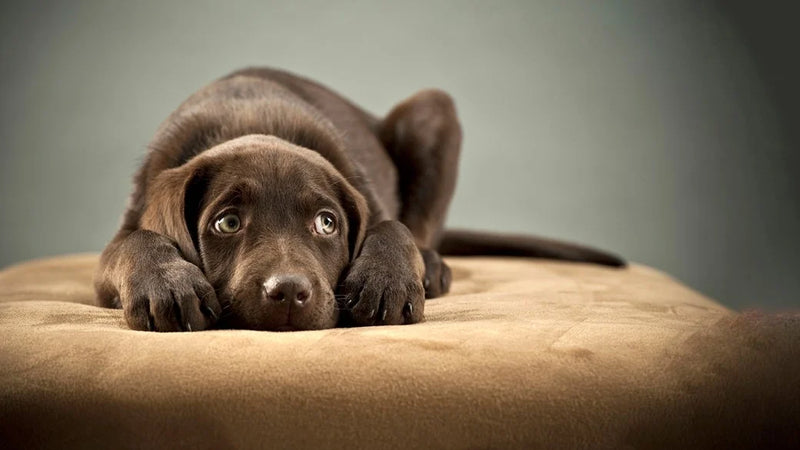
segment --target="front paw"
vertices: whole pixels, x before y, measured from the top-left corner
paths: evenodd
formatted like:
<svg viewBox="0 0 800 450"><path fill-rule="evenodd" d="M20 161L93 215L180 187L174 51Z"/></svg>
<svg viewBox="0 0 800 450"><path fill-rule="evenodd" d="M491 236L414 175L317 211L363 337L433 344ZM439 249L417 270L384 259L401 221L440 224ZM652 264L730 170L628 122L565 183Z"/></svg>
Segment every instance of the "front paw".
<svg viewBox="0 0 800 450"><path fill-rule="evenodd" d="M423 319L425 292L423 286L424 265L420 254L407 228L398 222L388 221L375 226L366 237L361 252L352 265L344 281L342 290L345 312L356 325L390 325L416 323Z"/></svg>
<svg viewBox="0 0 800 450"><path fill-rule="evenodd" d="M120 299L128 325L135 330L166 331L198 331L210 328L216 323L221 311L214 289L198 267L176 256L169 260L151 265L140 265L133 268L120 293Z"/></svg>

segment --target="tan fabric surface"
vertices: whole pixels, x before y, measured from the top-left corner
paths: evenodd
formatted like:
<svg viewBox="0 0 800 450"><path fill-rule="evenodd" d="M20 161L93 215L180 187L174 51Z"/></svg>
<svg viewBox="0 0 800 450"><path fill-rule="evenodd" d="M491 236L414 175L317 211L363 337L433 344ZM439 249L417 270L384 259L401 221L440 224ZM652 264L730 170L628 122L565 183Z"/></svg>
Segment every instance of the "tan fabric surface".
<svg viewBox="0 0 800 450"><path fill-rule="evenodd" d="M169 334L130 331L120 311L92 307L91 275L97 256L77 255L25 263L0 273L0 447L165 447L232 448L277 447L304 448L565 448L750 447L798 443L799 327L797 316L777 317L735 314L653 269L641 266L620 270L578 264L495 258L449 258L455 278L451 295L427 302L424 324L283 333L226 330Z"/></svg>

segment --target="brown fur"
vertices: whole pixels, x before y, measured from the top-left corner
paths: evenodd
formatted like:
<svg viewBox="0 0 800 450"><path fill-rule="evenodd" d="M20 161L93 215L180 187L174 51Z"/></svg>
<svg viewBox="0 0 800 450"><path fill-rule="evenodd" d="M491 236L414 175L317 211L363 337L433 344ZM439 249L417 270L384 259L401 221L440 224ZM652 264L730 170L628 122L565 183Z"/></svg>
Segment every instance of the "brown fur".
<svg viewBox="0 0 800 450"><path fill-rule="evenodd" d="M455 185L461 133L453 102L445 92L426 89L398 105L381 121L318 84L284 72L256 68L242 70L214 82L191 96L161 125L149 147L148 157L135 178L135 188L121 229L103 253L95 281L100 305L123 308L127 322L133 329L166 331L199 330L220 326L273 330L326 328L341 324L365 325L415 323L423 318L424 299L448 292L451 271L435 250L441 240L452 242L442 228ZM614 264L621 261L605 254L587 252L582 247L521 237L525 254ZM234 213L242 227L228 234L216 229L218 219ZM333 220L335 232L321 235L314 223L320 213ZM491 253L491 246L482 245L480 251Z"/></svg>

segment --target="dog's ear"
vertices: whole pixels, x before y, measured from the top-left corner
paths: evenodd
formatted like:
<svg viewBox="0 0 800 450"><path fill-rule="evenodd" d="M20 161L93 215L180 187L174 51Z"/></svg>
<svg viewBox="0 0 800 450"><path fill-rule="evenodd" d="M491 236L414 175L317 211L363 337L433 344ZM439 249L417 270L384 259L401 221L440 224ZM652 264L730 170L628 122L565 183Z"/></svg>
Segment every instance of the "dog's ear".
<svg viewBox="0 0 800 450"><path fill-rule="evenodd" d="M365 237L367 227L369 218L369 210L367 202L362 194L355 189L347 182L343 182L338 184L340 191L341 204L347 216L348 228L348 241L350 261L354 260L358 255Z"/></svg>
<svg viewBox="0 0 800 450"><path fill-rule="evenodd" d="M198 222L203 200L208 182L204 168L193 164L188 164L183 166L163 171L152 182L147 193L147 199L140 223L141 228L153 231L168 237L176 243L184 258L198 267L202 267L198 238Z"/></svg>

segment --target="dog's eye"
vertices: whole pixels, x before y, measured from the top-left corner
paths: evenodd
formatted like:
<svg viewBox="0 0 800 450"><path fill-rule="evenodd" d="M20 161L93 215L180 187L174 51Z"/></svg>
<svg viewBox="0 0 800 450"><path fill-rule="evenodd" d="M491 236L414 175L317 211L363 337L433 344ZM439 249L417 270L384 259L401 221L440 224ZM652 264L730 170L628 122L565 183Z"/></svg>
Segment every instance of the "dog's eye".
<svg viewBox="0 0 800 450"><path fill-rule="evenodd" d="M227 214L215 221L215 228L218 232L225 233L234 233L238 231L241 227L241 223L239 217L235 214Z"/></svg>
<svg viewBox="0 0 800 450"><path fill-rule="evenodd" d="M317 214L314 221L314 229L316 233L324 235L329 235L333 234L336 230L336 220L334 215L329 212L324 211Z"/></svg>

